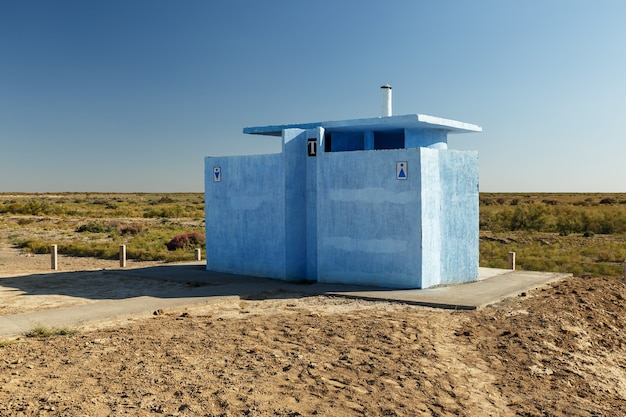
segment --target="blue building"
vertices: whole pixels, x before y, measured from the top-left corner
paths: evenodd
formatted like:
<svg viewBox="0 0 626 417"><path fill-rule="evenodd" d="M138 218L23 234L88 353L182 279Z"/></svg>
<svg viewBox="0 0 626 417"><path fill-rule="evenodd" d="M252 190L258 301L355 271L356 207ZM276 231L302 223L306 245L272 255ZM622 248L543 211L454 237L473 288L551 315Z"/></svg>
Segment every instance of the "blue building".
<svg viewBox="0 0 626 417"><path fill-rule="evenodd" d="M447 134L481 132L481 128L475 125L419 114L361 119L245 128L243 133L282 137L282 152L277 154L205 158L206 254L208 270L293 281L356 284L395 288L425 288L438 285L475 281L478 276L478 157L475 151L448 150Z"/></svg>

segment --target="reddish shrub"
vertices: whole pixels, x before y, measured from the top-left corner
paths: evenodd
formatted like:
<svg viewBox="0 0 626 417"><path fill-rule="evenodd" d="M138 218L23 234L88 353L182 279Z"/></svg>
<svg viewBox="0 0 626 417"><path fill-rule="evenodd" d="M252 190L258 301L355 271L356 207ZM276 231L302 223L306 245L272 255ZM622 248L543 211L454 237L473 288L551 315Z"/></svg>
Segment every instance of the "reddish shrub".
<svg viewBox="0 0 626 417"><path fill-rule="evenodd" d="M171 251L179 249L189 249L196 248L205 244L205 236L197 232L190 232L186 233L177 235L171 240L167 244L167 248Z"/></svg>

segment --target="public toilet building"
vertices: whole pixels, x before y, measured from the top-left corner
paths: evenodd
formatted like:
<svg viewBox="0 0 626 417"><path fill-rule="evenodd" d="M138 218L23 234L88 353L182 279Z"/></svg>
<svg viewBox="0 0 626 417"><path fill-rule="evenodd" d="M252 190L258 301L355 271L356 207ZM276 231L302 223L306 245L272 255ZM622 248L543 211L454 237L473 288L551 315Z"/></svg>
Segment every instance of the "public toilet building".
<svg viewBox="0 0 626 417"><path fill-rule="evenodd" d="M391 116L391 87L383 86L383 116L374 118L244 128L244 133L282 137L282 153L272 154L205 158L206 252L207 270L285 280L367 285L392 288L426 288L439 285L476 281L478 276L479 215L478 210L478 157L475 151L448 150L448 134L481 132L480 126L419 114Z"/></svg>

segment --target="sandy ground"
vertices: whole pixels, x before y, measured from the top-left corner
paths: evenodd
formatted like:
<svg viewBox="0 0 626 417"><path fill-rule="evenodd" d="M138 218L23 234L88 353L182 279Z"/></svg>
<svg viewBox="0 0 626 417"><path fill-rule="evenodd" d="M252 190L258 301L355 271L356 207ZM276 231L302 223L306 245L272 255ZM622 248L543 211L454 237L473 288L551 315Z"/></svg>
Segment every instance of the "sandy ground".
<svg viewBox="0 0 626 417"><path fill-rule="evenodd" d="M77 258L58 255L58 271L52 271L50 255L39 255L29 254L5 244L0 246L0 315L6 315L76 305L88 304L107 299L119 299L165 291L169 288L182 287L183 284L143 279L123 277L116 275L103 273L107 270L120 269L119 261L105 260L90 258ZM126 268L155 266L163 264L156 262L136 262L128 259Z"/></svg>
<svg viewBox="0 0 626 417"><path fill-rule="evenodd" d="M90 329L82 328L73 335L42 338L24 337L0 343L0 415L110 416L460 416L626 416L626 350L623 315L626 287L617 280L572 278L477 311L448 311L386 303L280 293L158 312L151 319L135 318ZM115 262L67 258L60 261L62 272L50 274L48 256L25 256L5 246L0 253L0 315L79 304L155 291L181 284L104 275L100 270L119 266Z"/></svg>

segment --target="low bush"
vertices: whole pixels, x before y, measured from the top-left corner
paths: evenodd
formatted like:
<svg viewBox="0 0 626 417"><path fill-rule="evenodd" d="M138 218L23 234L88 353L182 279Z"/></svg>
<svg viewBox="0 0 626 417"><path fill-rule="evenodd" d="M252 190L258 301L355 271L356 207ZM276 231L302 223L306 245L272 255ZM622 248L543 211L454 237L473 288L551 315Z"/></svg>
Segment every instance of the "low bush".
<svg viewBox="0 0 626 417"><path fill-rule="evenodd" d="M113 242L82 242L75 241L71 242L66 242L58 245L58 253L69 256L84 257L94 257L102 259L109 259L111 260L119 258L119 245Z"/></svg>
<svg viewBox="0 0 626 417"><path fill-rule="evenodd" d="M128 235L133 236L138 235L143 232L144 228L144 226L143 225L136 223L132 223L134 224L118 224L115 226L118 234L122 236Z"/></svg>
<svg viewBox="0 0 626 417"><path fill-rule="evenodd" d="M599 203L602 204L615 204L617 203L616 199L610 197L606 197L606 198L601 199Z"/></svg>
<svg viewBox="0 0 626 417"><path fill-rule="evenodd" d="M32 199L25 201L17 201L13 200L4 202L0 208L0 213L30 215L59 215L63 213L62 205L55 204L45 199Z"/></svg>
<svg viewBox="0 0 626 417"><path fill-rule="evenodd" d="M168 196L162 196L158 201L159 204L164 204L173 203L177 200L175 200Z"/></svg>
<svg viewBox="0 0 626 417"><path fill-rule="evenodd" d="M183 208L177 205L165 207L155 208L150 208L145 211L144 216L146 218L175 218L184 217L185 212L184 212Z"/></svg>
<svg viewBox="0 0 626 417"><path fill-rule="evenodd" d="M50 254L50 243L37 239L26 239L24 240L19 240L15 242L16 246L29 252L36 254Z"/></svg>
<svg viewBox="0 0 626 417"><path fill-rule="evenodd" d="M31 224L35 221L33 218L21 218L17 220L17 224L21 226L25 226Z"/></svg>
<svg viewBox="0 0 626 417"><path fill-rule="evenodd" d="M79 233L87 232L94 233L108 233L112 230L111 229L110 227L99 223L93 222L89 222L78 227L75 231Z"/></svg>
<svg viewBox="0 0 626 417"><path fill-rule="evenodd" d="M63 328L52 328L46 327L42 325L37 325L29 332L24 335L27 337L32 337L43 338L55 336L70 336L76 334L77 330L73 329Z"/></svg>
<svg viewBox="0 0 626 417"><path fill-rule="evenodd" d="M197 232L190 232L177 235L166 244L169 251L173 251L179 249L191 249L196 248L200 246L204 246L205 242L205 236Z"/></svg>

